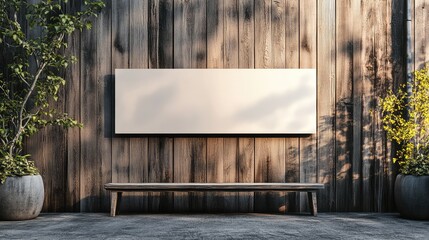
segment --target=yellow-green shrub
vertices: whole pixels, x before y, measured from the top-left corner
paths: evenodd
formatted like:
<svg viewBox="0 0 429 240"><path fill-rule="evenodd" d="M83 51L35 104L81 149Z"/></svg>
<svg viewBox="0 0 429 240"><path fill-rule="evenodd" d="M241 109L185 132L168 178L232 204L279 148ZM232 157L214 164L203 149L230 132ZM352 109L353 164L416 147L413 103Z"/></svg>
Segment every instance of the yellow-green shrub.
<svg viewBox="0 0 429 240"><path fill-rule="evenodd" d="M413 80L407 85L402 85L400 89L395 93L390 90L385 98L381 99L382 117L383 126L387 133L388 139L398 144L399 148L397 149L396 156L393 161L399 163L401 173L405 174L420 175L429 175L429 66L426 67L413 73ZM407 93L407 87L409 90Z"/></svg>

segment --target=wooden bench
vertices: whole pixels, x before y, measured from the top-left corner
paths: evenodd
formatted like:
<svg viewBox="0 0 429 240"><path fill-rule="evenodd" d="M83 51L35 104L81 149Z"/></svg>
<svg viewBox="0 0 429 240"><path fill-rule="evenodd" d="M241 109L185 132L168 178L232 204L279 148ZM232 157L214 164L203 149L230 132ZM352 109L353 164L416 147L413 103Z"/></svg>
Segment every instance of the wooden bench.
<svg viewBox="0 0 429 240"><path fill-rule="evenodd" d="M317 190L325 188L323 184L315 183L107 183L105 185L105 189L111 191L111 210L110 215L115 216L118 210L123 192L212 192L216 191L227 192L279 192L292 191L307 192L311 212L313 216L317 216L317 199L316 194Z"/></svg>

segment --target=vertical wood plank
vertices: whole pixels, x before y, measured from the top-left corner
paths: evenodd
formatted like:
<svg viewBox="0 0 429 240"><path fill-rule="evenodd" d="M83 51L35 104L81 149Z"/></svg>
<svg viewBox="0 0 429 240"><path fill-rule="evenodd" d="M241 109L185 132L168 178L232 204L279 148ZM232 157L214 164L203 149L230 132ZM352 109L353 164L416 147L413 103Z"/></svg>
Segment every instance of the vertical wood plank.
<svg viewBox="0 0 429 240"><path fill-rule="evenodd" d="M174 0L149 0L149 30L148 36L149 40L149 68L173 68L173 33L174 21L173 17L174 11L173 9L174 5Z"/></svg>
<svg viewBox="0 0 429 240"><path fill-rule="evenodd" d="M318 194L319 198L319 209L322 211L330 211L334 210L335 204L335 154L336 150L335 141L335 122L336 84L335 80L336 78L335 56L336 50L335 45L336 37L335 33L336 15L335 2L328 0L319 0L317 7L318 24L317 41L317 57L318 67L317 71L318 87L318 111L317 154L318 158L317 165L317 181L325 184L325 189ZM342 81L347 82L344 78Z"/></svg>
<svg viewBox="0 0 429 240"><path fill-rule="evenodd" d="M300 19L300 68L316 68L317 50L316 36L317 30L317 5L311 0L301 0L300 3L299 13ZM316 182L317 180L316 176L317 172L316 169L317 165L316 152L316 137L313 135L300 138L300 182ZM308 211L308 202L305 193L301 193L300 206L301 211Z"/></svg>
<svg viewBox="0 0 429 240"><path fill-rule="evenodd" d="M399 9L405 9L405 1L396 1L390 0L390 7L388 7L388 16L390 16L390 21L387 27L388 37L389 37L387 50L390 51L387 55L391 58L387 62L389 71L387 72L388 79L391 78L392 82L389 87L394 90L397 89L398 85L406 79L405 68L404 68L406 59L403 57L406 53L405 42L403 36L405 29L405 24L401 24L405 18L406 11L402 11ZM384 192L386 211L394 211L395 208L393 199L393 191L397 168L392 161L394 150L394 145L389 141L387 144L387 149L385 171L385 181L389 183Z"/></svg>
<svg viewBox="0 0 429 240"><path fill-rule="evenodd" d="M353 145L352 152L353 192L353 211L361 211L362 207L362 185L363 179L362 172L362 131L361 133L362 125L362 101L361 103L363 89L362 74L363 70L362 63L362 35L363 27L362 23L363 19L363 10L360 1L354 0L351 7L352 9L353 24L352 33L353 39L356 39L353 45L353 103L353 136L351 140Z"/></svg>
<svg viewBox="0 0 429 240"><path fill-rule="evenodd" d="M224 37L224 42L223 68L239 68L239 41L238 32L239 28L238 15L238 0L223 0L224 10L224 31L223 29ZM238 138L234 137L224 138L223 145L223 182L239 182L238 173ZM238 193L224 193L225 198L224 201L223 210L227 212L237 212L239 208Z"/></svg>
<svg viewBox="0 0 429 240"><path fill-rule="evenodd" d="M254 25L255 31L254 41L255 47L255 68L272 68L272 56L271 33L271 0L263 0L259 1L255 1L254 12L255 10L255 27Z"/></svg>
<svg viewBox="0 0 429 240"><path fill-rule="evenodd" d="M144 182L148 182L148 139L146 138L141 139L135 138L130 138L130 152L129 159L130 157L129 170L129 182L140 183ZM148 208L148 204L147 193L128 193L129 201L128 211L146 212Z"/></svg>
<svg viewBox="0 0 429 240"><path fill-rule="evenodd" d="M238 34L239 28L238 4L238 0L224 0L224 68L239 68L239 38Z"/></svg>
<svg viewBox="0 0 429 240"><path fill-rule="evenodd" d="M130 0L130 12L129 19L130 17L129 38L129 53L129 64L130 68L147 68L149 64L148 58L149 54L148 43L148 14L149 9L148 2L135 0Z"/></svg>
<svg viewBox="0 0 429 240"><path fill-rule="evenodd" d="M374 2L370 1L362 3L363 17L363 25L362 29L366 29L362 33L362 62L363 66L362 75L363 90L362 95L362 130L362 175L363 183L362 181L363 211L370 211L374 210L373 205L374 199L373 190L374 178L372 175L374 168L374 134L373 136L374 131L372 123L373 121L372 109L373 105L373 88L375 55L374 50L374 37L375 11Z"/></svg>
<svg viewBox="0 0 429 240"><path fill-rule="evenodd" d="M263 0L261 1L255 1L254 11L255 31L254 41L255 49L255 68L272 68L272 56L271 33L271 9L272 5L271 0ZM266 182L268 179L269 171L271 168L271 157L269 139L263 138L255 138L255 182ZM267 212L274 199L269 194L271 193L260 192L256 192L254 196L254 211L261 212ZM278 205L276 201L274 207Z"/></svg>
<svg viewBox="0 0 429 240"><path fill-rule="evenodd" d="M415 56L416 50L416 37L417 35L415 29L416 31L416 0L411 0L410 3L411 4L410 9L411 13L410 34L411 55L409 64L411 65L410 68L412 71L416 69L416 54ZM407 36L404 37L405 41L404 44L406 45L402 46L405 48L405 53L404 57L406 62L405 62L407 65L408 59L408 55ZM406 21L408 17L407 8L408 1L405 1L403 10L405 14L404 18ZM408 23L405 24L405 32L402 33L405 35L407 34L407 28ZM406 65L405 65L404 65L406 69L406 74L408 74L408 70ZM405 84L406 83L408 76L406 76L405 80Z"/></svg>
<svg viewBox="0 0 429 240"><path fill-rule="evenodd" d="M237 147L237 138L207 138L207 182L237 182ZM238 193L207 193L207 211L226 212L236 212L238 205Z"/></svg>
<svg viewBox="0 0 429 240"><path fill-rule="evenodd" d="M112 1L112 36L113 40L112 47L112 71L117 68L129 68L129 54L130 47L129 42L130 18L130 5L128 0L118 0L116 1ZM112 182L130 182L130 139L117 136L113 136L112 141ZM127 194L123 198L121 210L126 211L130 211L130 199Z"/></svg>
<svg viewBox="0 0 429 240"><path fill-rule="evenodd" d="M238 9L239 37L239 68L255 68L254 60L255 62L254 51L255 38L254 31L255 26L254 23L254 2L250 0L238 0Z"/></svg>
<svg viewBox="0 0 429 240"><path fill-rule="evenodd" d="M184 183L191 182L201 183L206 182L207 177L206 174L206 138L174 138L174 182ZM200 193L174 193L174 206L176 211L195 211L202 212L205 206L204 195Z"/></svg>
<svg viewBox="0 0 429 240"><path fill-rule="evenodd" d="M353 34L353 11L352 0L338 2L336 8L337 17L336 24L336 36L337 40L336 49L336 66L337 70L336 83L336 99L335 120L336 142L335 146L336 156L335 158L336 162L335 177L336 175L335 209L341 209L345 211L352 210L353 200L353 190L352 186L353 180L353 170L355 167L352 162L352 150L353 124L352 120L353 108L353 73L354 69L353 62L353 49L355 41Z"/></svg>
<svg viewBox="0 0 429 240"><path fill-rule="evenodd" d="M406 19L406 1L397 1L391 0L391 15L390 22L392 27L391 30L392 57L393 71L393 89L397 89L397 88L406 78L405 68L406 60L403 56L406 56L406 41L405 37L403 37L406 32L406 24L403 23L404 19Z"/></svg>
<svg viewBox="0 0 429 240"><path fill-rule="evenodd" d="M299 142L299 138L286 138L285 141L285 182L299 182L300 168L299 157L300 151ZM299 211L299 201L298 196L299 194L293 192L291 193L287 193L286 197L287 196L285 204L285 212L295 212Z"/></svg>
<svg viewBox="0 0 429 240"><path fill-rule="evenodd" d="M223 182L238 182L238 139L230 137L223 139ZM224 198L223 211L228 212L237 212L238 206L238 193L225 193Z"/></svg>
<svg viewBox="0 0 429 240"><path fill-rule="evenodd" d="M49 178L44 178L50 173L45 169L47 169L44 154L45 149L43 148L46 144L46 139L44 136L45 130L43 129L37 133L26 139L25 148L26 153L30 154L30 160L34 162L39 171L39 174L42 176L44 185L46 189L45 191L46 195L44 199L43 205L42 212L49 212L50 204L48 194L53 192L49 191L50 185L47 181Z"/></svg>
<svg viewBox="0 0 429 240"><path fill-rule="evenodd" d="M148 58L149 58L148 47L148 1L130 0L130 26L129 33L130 39L129 64L130 68L148 68L149 63ZM148 138L144 137L130 138L130 155L129 178L130 182L148 182L149 177L148 174ZM134 193L130 195L131 199L130 206L131 211L148 211L148 193Z"/></svg>
<svg viewBox="0 0 429 240"><path fill-rule="evenodd" d="M111 4L109 1L100 14L95 23L96 24L97 44L97 62L96 66L97 76L97 97L96 101L97 105L97 117L96 121L97 131L97 161L100 165L100 182L98 186L100 190L100 210L104 211L108 211L110 207L110 193L104 189L103 185L106 183L112 182L112 144L113 126L112 117L114 112L112 108L114 101L114 97L112 91L113 87L112 62L110 61L112 54L112 40L111 36L112 32L111 23Z"/></svg>
<svg viewBox="0 0 429 240"><path fill-rule="evenodd" d="M149 31L148 35L149 41L149 68L173 68L173 12L174 2L171 0L151 0L149 3ZM149 182L173 182L173 139L166 137L149 138ZM173 208L173 193L149 193L149 210L157 212L160 211L171 211Z"/></svg>
<svg viewBox="0 0 429 240"><path fill-rule="evenodd" d="M46 129L46 143L45 150L47 150L44 155L44 161L47 161L47 176L49 176L50 187L48 188L51 192L47 194L50 202L49 211L52 212L65 212L65 192L67 179L66 178L67 161L66 156L67 145L66 144L66 131L63 127L57 126L48 126ZM50 105L61 113L65 112L65 89L62 87L59 91L59 96L57 101L51 100ZM64 74L63 69L60 74Z"/></svg>
<svg viewBox="0 0 429 240"><path fill-rule="evenodd" d="M192 146L189 146L189 140L185 138L174 138L174 149L173 158L174 166L173 164L174 170L174 183L185 183L192 182L192 155L189 151ZM190 210L189 201L190 203L189 194L187 193L174 193L174 210L181 212L186 212Z"/></svg>
<svg viewBox="0 0 429 240"><path fill-rule="evenodd" d="M286 52L285 42L286 34L286 19L285 15L286 11L286 7L285 0L276 0L272 2L272 12L271 16L272 34L271 41L272 39L272 68L286 68L286 58L285 60ZM286 151L285 138L280 138L274 139L272 144L278 144L282 146L282 148L278 150L276 154L274 151L272 165L273 173L269 174L273 176L272 181L285 182ZM273 203L279 207L271 209L275 212L285 212L287 209L286 201L285 197L285 193L273 193L269 198L274 198Z"/></svg>
<svg viewBox="0 0 429 240"><path fill-rule="evenodd" d="M285 142L284 138L255 138L255 182L284 182L285 180L284 174L285 164ZM255 193L255 211L260 212L284 212L285 208L285 203L284 194L276 193L265 193L267 194Z"/></svg>
<svg viewBox="0 0 429 240"><path fill-rule="evenodd" d="M381 211L386 212L393 211L393 203L389 200L393 199L393 175L392 154L391 156L392 147L391 142L386 139L385 140L385 158L381 160L383 160L383 166L382 173L383 177L382 181L383 181L382 199L382 206ZM393 65L394 61L393 52L393 38L394 38L392 29L394 25L392 23L394 18L393 15L393 0L387 0L386 5L386 11L387 19L391 20L385 23L386 45L386 51L384 60L386 65L385 75L387 84L385 90L390 89L394 86L394 74L395 76Z"/></svg>
<svg viewBox="0 0 429 240"><path fill-rule="evenodd" d="M300 46L299 48L300 38L300 27L299 8L300 8L299 4L299 0L289 0L285 2L285 58L286 56L285 62L286 68L299 68L299 54Z"/></svg>
<svg viewBox="0 0 429 240"><path fill-rule="evenodd" d="M316 53L317 47L316 43L317 23L317 5L311 0L300 0L299 15L300 45L300 68L315 68L317 63Z"/></svg>
<svg viewBox="0 0 429 240"><path fill-rule="evenodd" d="M238 48L239 58L238 63L240 68L254 68L254 46L255 42L254 35L254 1L246 0L238 0L238 35L239 43ZM254 146L255 142L254 138L239 138L238 141L239 150L238 165L238 178L239 182L254 182ZM252 212L254 205L253 193L239 193L239 212Z"/></svg>
<svg viewBox="0 0 429 240"><path fill-rule="evenodd" d="M97 123L98 113L97 97L98 79L97 66L99 62L97 52L98 37L97 30L92 29L83 31L81 41L82 49L80 65L81 69L81 91L80 95L81 99L81 119L84 126L81 130L81 150L80 179L81 203L80 205L81 211L88 212L98 211L101 209L100 202L101 190L100 192L101 176L101 167L99 163L99 147L97 140L99 136ZM98 30L100 20L98 18L93 26Z"/></svg>
<svg viewBox="0 0 429 240"><path fill-rule="evenodd" d="M261 1L255 3L255 31L262 34L255 34L255 67L260 68L285 67L285 46L285 19L283 15L284 9L284 2L280 1ZM255 182L284 182L285 157L285 151L284 138L255 138ZM285 202L282 194L276 193L255 193L255 211L267 212L265 211L274 212L285 211Z"/></svg>
<svg viewBox="0 0 429 240"><path fill-rule="evenodd" d="M65 192L64 192L66 181L66 164L65 154L66 150L64 130L58 126L48 126L43 133L44 162L42 170L44 174L42 174L46 188L45 193L46 193L45 202L47 205L44 211L53 212L63 212L65 209ZM51 102L51 106L60 111L63 111L63 105L60 100L57 102ZM60 92L59 99L64 97ZM39 158L34 160L39 161Z"/></svg>
<svg viewBox="0 0 429 240"><path fill-rule="evenodd" d="M80 147L81 147L79 135L80 135L80 129L78 128L67 129L67 149L66 156L67 162L66 179L65 210L68 211L79 212L80 208L79 204L80 198ZM73 118L80 122L80 63L81 59L78 59L78 63L71 65L65 72L65 78L67 82L65 86L65 103L66 101L65 111ZM81 49L80 40L81 34L78 30L66 39L68 46L68 48L65 53L78 57ZM71 1L66 4L66 12L72 12L80 9L80 2Z"/></svg>
<svg viewBox="0 0 429 240"><path fill-rule="evenodd" d="M207 138L207 182L211 183L224 182L223 174L224 172L223 160L224 146L223 141L224 143L224 138ZM216 212L223 210L224 206L224 199L225 195L222 193L206 193L207 203L207 211Z"/></svg>
<svg viewBox="0 0 429 240"><path fill-rule="evenodd" d="M299 13L299 0L287 0L285 3L285 68L299 68L299 45L300 41ZM300 182L300 172L299 159L300 152L299 149L299 138L291 137L287 137L285 140L285 149L286 154L285 165L285 178L286 182ZM287 193L286 204L286 211L290 211L294 212L299 211L299 193L291 192Z"/></svg>
<svg viewBox="0 0 429 240"><path fill-rule="evenodd" d="M148 174L148 138L137 139L139 138L130 138L130 153L129 176L129 181L136 183L143 183L148 182L149 177ZM142 211L147 212L148 208L148 193L130 193L130 202L129 211L135 211L140 212Z"/></svg>
<svg viewBox="0 0 429 240"><path fill-rule="evenodd" d="M223 68L224 44L224 15L223 0L207 1L207 68ZM223 173L224 169L223 164L223 157L224 149L223 138L207 138L207 182L224 182ZM206 193L207 205L207 211L219 211L223 210L224 200L225 194L221 193Z"/></svg>
<svg viewBox="0 0 429 240"><path fill-rule="evenodd" d="M375 132L374 136L375 140L375 147L376 155L375 170L374 174L376 178L374 189L375 201L375 211L388 211L394 207L389 200L389 196L393 197L391 189L393 189L393 179L391 155L391 145L388 141L381 121L381 113L379 101L379 96L384 97L388 89L394 86L392 72L393 68L391 58L392 60L392 28L391 21L385 21L390 17L392 18L392 0L385 0L381 2L379 7L382 11L377 11L377 21L379 25L375 34L375 39L379 39L379 41L375 41L375 47L377 50L377 60L376 64L377 68L375 86L375 102L376 106L375 117Z"/></svg>
<svg viewBox="0 0 429 240"><path fill-rule="evenodd" d="M174 15L175 19L174 24L175 33L174 50L174 68L206 68L207 65L206 60L206 9L206 5L204 1L192 0L176 0L174 6Z"/></svg>
<svg viewBox="0 0 429 240"><path fill-rule="evenodd" d="M223 68L224 58L224 4L224 0L215 0L207 2L207 68Z"/></svg>
<svg viewBox="0 0 429 240"><path fill-rule="evenodd" d="M423 68L429 61L429 28L427 23L429 22L429 0L415 0L415 25L414 23L415 29L415 35L414 39L415 43L414 47L415 51L415 70Z"/></svg>
<svg viewBox="0 0 429 240"><path fill-rule="evenodd" d="M387 0L384 0L375 2L375 16L374 20L375 24L374 35L374 101L373 111L374 111L373 123L372 123L374 131L374 172L372 173L374 180L373 192L374 198L374 211L380 212L382 209L384 183L383 179L384 171L384 165L386 154L386 139L381 120L381 112L379 98L385 96L387 89L386 83L387 83L386 75L387 69L386 70L387 58L386 56L387 52L387 22L384 20L387 19Z"/></svg>
<svg viewBox="0 0 429 240"><path fill-rule="evenodd" d="M148 164L149 182L173 182L173 138L161 137L149 137ZM149 204L149 210L156 212L167 212L173 210L173 193L150 193Z"/></svg>
<svg viewBox="0 0 429 240"><path fill-rule="evenodd" d="M36 162L42 160L43 162L42 174L45 187L45 196L44 211L55 212L61 212L65 211L66 194L65 190L67 185L67 176L66 172L67 168L67 157L66 153L67 149L67 145L66 130L59 126L48 126L43 129L43 151L43 159L37 159ZM53 99L49 100L50 107L61 113L65 112L65 102L66 92L64 88L60 88L58 95L59 95L57 102ZM58 74L63 77L65 77L65 70L60 70ZM32 32L38 35L40 33L38 27ZM67 51L63 47L62 51Z"/></svg>
<svg viewBox="0 0 429 240"><path fill-rule="evenodd" d="M286 17L285 15L287 11L286 6L286 0L272 0L272 12L271 16L272 34L272 68L286 68L286 58L285 60L286 52L285 42L286 36Z"/></svg>
<svg viewBox="0 0 429 240"><path fill-rule="evenodd" d="M255 152L254 154L255 148L255 138L239 138L238 141L238 178L239 182L250 183L254 182L254 174ZM254 193L239 193L238 206L238 212L253 212L254 208Z"/></svg>
<svg viewBox="0 0 429 240"><path fill-rule="evenodd" d="M195 0L179 0L175 1L174 12L175 19L174 26L175 31L174 52L174 68L204 68L207 66L206 47L207 42L206 21L206 2ZM207 182L206 169L207 139L203 138L177 138L174 142L174 178L175 182ZM201 211L205 208L204 193L176 193L174 205L177 210L184 211ZM178 166L183 164L189 167L188 169Z"/></svg>
<svg viewBox="0 0 429 240"><path fill-rule="evenodd" d="M237 174L237 138L207 138L207 182L235 182ZM207 1L207 68L223 68L225 62L225 46L226 42L231 43L227 37L229 37L228 32L224 37L225 21L229 22L225 16L224 6L226 1L220 0L218 1ZM238 198L237 193L207 193L207 211L222 211L229 212L236 211ZM228 27L234 29L234 25ZM235 22L235 27L239 26Z"/></svg>
<svg viewBox="0 0 429 240"><path fill-rule="evenodd" d="M389 13L386 15L391 16L390 22L389 20L390 25L387 29L387 35L392 38L386 42L391 45L386 48L391 51L388 55L391 58L387 61L388 69L390 69L391 64L391 70L387 72L387 81L392 76L393 82L390 87L394 90L398 89L400 85L405 83L407 79L407 69L403 66L406 66L406 44L406 39L404 36L406 32L406 24L403 24L404 19L406 19L406 1L389 1L390 7L387 8ZM384 194L385 210L390 211L395 210L394 201L392 201L393 197L393 191L395 178L398 172L396 165L392 163L392 159L395 147L391 142L387 142L386 161L384 165L385 181L388 183L383 190ZM415 42L417 34L415 30L422 21L415 16L418 14L415 10L417 1L411 0L411 7L412 20L411 27L411 45L412 49L415 49ZM411 62L411 69L414 69L415 65L415 58ZM417 50L415 50L410 58L414 58ZM427 22L422 24L427 26Z"/></svg>

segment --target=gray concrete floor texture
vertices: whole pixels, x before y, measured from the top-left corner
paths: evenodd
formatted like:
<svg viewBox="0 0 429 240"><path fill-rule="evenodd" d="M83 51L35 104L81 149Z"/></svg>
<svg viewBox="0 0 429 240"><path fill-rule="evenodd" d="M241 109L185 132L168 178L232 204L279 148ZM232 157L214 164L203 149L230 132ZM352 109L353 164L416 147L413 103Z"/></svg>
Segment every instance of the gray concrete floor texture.
<svg viewBox="0 0 429 240"><path fill-rule="evenodd" d="M112 218L106 213L45 213L35 219L26 221L0 221L0 239L429 239L429 221L415 221L400 218L398 214L391 213L387 214L373 213L321 213L316 217L308 215L252 214L128 214L122 214Z"/></svg>

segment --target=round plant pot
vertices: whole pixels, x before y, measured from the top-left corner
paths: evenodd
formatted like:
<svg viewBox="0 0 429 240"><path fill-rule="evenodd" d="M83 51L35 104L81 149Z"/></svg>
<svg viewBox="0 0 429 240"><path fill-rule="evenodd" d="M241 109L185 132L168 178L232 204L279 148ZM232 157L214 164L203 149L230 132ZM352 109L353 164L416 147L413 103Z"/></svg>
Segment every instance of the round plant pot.
<svg viewBox="0 0 429 240"><path fill-rule="evenodd" d="M399 174L396 179L394 192L396 205L401 217L418 220L429 220L429 176L421 176L405 175Z"/></svg>
<svg viewBox="0 0 429 240"><path fill-rule="evenodd" d="M44 187L41 175L28 175L30 176L16 177L8 177L4 184L0 184L0 220L26 220L36 218L39 214L42 208L44 199Z"/></svg>

